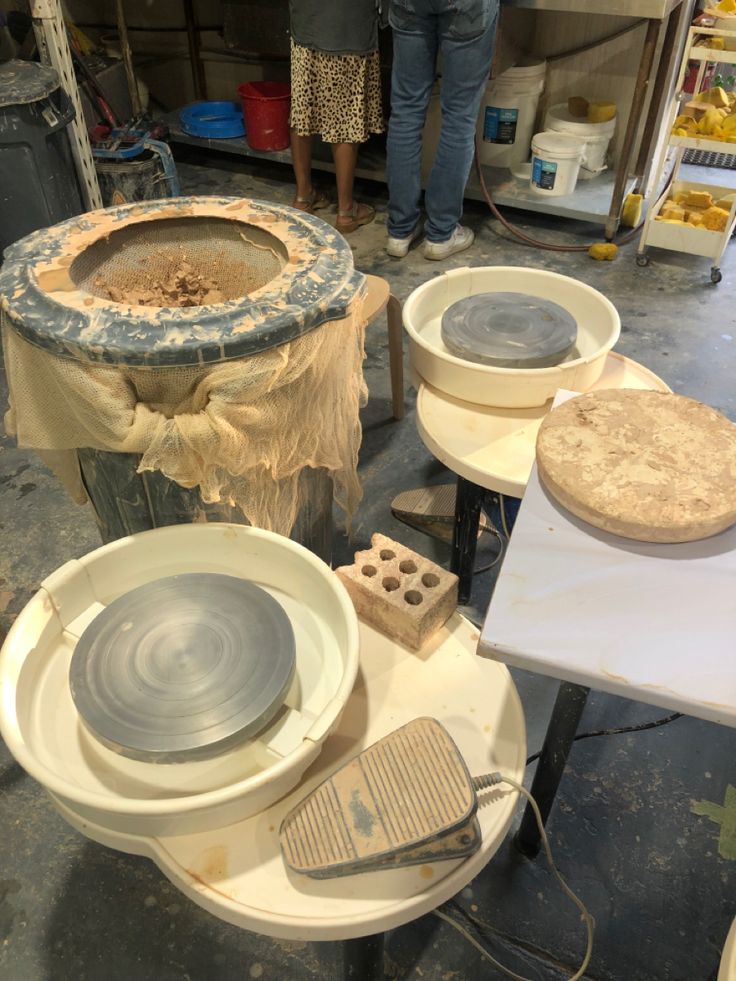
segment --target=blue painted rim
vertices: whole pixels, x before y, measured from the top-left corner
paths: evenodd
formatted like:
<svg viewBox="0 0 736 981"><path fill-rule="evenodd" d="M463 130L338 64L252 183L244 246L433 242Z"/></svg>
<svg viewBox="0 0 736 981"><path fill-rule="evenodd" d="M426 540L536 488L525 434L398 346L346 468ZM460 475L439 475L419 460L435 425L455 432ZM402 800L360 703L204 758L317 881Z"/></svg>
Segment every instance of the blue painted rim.
<svg viewBox="0 0 736 981"><path fill-rule="evenodd" d="M102 364L158 367L200 365L249 356L291 341L325 323L344 318L356 296L365 284L365 277L354 269L352 252L345 239L323 220L299 210L250 199L246 204L257 217L263 217L263 228L275 219L288 222L288 248L292 258L271 283L257 291L257 300L247 296L211 306L176 308L141 308L111 302L80 309L60 302L59 295L40 288L35 275L36 265L70 255L67 264L80 253L69 252L68 234L99 227L83 215L33 233L8 248L0 274L0 303L13 328L28 342L67 359ZM223 210L245 199L209 197L188 197L130 204L104 210L105 214L126 225L128 218L165 209L167 218L180 209L183 217L239 218ZM190 215L192 203L207 206L207 214ZM242 330L243 321L252 319L256 325Z"/></svg>

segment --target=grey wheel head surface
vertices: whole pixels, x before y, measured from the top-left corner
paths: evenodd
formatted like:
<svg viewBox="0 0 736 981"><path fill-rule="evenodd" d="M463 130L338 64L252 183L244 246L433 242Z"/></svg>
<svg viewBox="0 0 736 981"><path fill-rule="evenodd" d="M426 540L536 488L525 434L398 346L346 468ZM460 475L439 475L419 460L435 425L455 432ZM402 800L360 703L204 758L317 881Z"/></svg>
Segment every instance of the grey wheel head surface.
<svg viewBox="0 0 736 981"><path fill-rule="evenodd" d="M77 643L70 665L69 680L72 697L81 719L98 741L124 756L149 762L174 763L211 758L240 744L265 727L281 707L293 679L296 661L294 631L285 610L268 592L253 583L226 575L197 573L162 578L136 588L117 598L88 625Z"/></svg>
<svg viewBox="0 0 736 981"><path fill-rule="evenodd" d="M570 313L558 304L540 297L514 292L488 292L465 297L450 305L442 316L441 327L442 341L450 352L457 357L476 363L505 368L537 368L553 366L562 362L572 349L577 339L577 323Z"/></svg>

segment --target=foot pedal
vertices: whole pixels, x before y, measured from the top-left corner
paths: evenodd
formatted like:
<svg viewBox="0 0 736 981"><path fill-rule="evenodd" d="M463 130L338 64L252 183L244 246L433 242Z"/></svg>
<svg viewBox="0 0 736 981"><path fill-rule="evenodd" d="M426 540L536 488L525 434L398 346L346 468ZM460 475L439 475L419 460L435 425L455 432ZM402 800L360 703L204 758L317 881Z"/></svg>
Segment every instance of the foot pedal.
<svg viewBox="0 0 736 981"><path fill-rule="evenodd" d="M481 845L481 831L476 817L477 799L473 782L460 752L446 729L434 718L418 718L380 740L333 774L286 816L279 831L284 862L292 871L316 878L327 878L443 860L464 858L474 853Z"/></svg>

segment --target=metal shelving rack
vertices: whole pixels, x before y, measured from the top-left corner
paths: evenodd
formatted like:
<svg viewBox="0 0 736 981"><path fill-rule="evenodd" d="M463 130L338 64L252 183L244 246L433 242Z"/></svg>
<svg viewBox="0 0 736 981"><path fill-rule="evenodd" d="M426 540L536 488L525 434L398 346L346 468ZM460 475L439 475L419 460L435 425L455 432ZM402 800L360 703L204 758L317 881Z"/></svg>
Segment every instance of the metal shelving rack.
<svg viewBox="0 0 736 981"><path fill-rule="evenodd" d="M57 71L63 88L75 108L75 118L69 128L72 151L82 192L88 209L92 210L103 207L88 134L86 128L69 46L66 28L59 0L32 0L31 11L38 50L42 61Z"/></svg>
<svg viewBox="0 0 736 981"><path fill-rule="evenodd" d="M711 280L715 285L723 279L720 266L723 255L736 226L736 198L731 206L729 219L723 232L655 221L665 202L671 195L681 191L708 191L717 199L734 193L734 187L708 183L698 183L679 179L685 151L691 149L722 153L736 152L736 145L704 137L685 137L672 135L673 126L683 102L691 99L700 92L708 64L728 63L736 65L736 50L727 50L711 47L708 38L716 36L731 39L736 47L736 21L732 32L691 26L683 55L675 93L668 117L669 138L660 155L655 186L661 188L671 149L676 150L671 180L665 186L654 205L648 211L637 253L637 264L645 267L649 262L648 247L653 246L673 251L710 258L712 262ZM689 61L700 62L693 93L684 93L683 88Z"/></svg>

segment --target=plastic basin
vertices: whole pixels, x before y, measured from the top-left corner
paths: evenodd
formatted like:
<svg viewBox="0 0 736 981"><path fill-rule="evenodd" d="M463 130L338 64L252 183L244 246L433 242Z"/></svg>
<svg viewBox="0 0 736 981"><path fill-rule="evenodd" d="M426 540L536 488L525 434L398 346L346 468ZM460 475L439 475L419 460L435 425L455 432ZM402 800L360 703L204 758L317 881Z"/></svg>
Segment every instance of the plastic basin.
<svg viewBox="0 0 736 981"><path fill-rule="evenodd" d="M180 525L137 534L102 547L79 560L69 562L47 578L17 618L0 653L0 732L16 760L57 800L82 818L112 831L149 835L178 835L224 826L266 809L295 786L338 721L356 680L359 650L357 615L346 591L327 565L301 546L277 534L241 525L215 523L206 525ZM296 641L296 674L283 708L265 730L244 745L209 760L171 764L147 763L124 758L95 740L78 718L68 685L69 664L77 640L89 622L114 598L145 582L183 572L211 572L237 576L258 583L280 602L291 619Z"/></svg>
<svg viewBox="0 0 736 981"><path fill-rule="evenodd" d="M606 357L620 336L620 318L613 304L598 291L572 278L533 268L496 266L456 269L436 277L414 290L403 307L403 323L409 336L411 366L421 378L440 390L467 402L502 408L529 408L544 405L561 387L583 392L596 383L603 371ZM449 305L466 296L485 292L517 292L550 300L560 305L574 317L578 325L577 343L565 361L554 367L526 369L503 368L473 363L454 356L446 348L441 339L441 317Z"/></svg>

